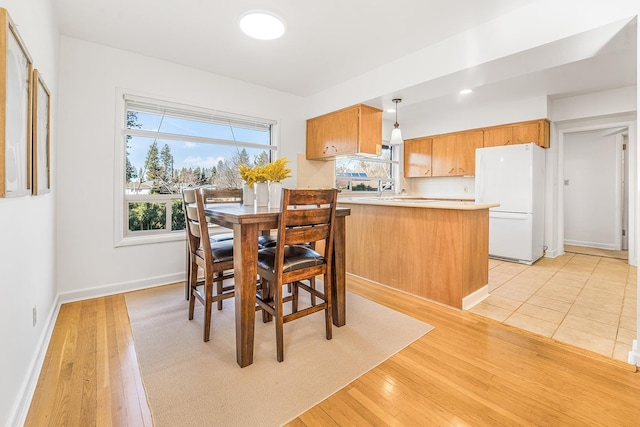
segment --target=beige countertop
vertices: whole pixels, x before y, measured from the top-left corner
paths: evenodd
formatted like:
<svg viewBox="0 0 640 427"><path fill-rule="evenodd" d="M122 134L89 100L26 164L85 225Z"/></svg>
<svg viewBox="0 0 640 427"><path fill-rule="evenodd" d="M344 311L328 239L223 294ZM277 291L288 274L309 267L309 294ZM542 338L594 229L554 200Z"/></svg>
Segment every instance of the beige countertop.
<svg viewBox="0 0 640 427"><path fill-rule="evenodd" d="M443 209L466 210L474 210L487 209L499 206L499 203L489 203L477 204L472 200L463 200L457 199L453 200L428 198L411 196L357 196L355 197L338 197L338 204L358 204L369 205L407 207L420 208Z"/></svg>

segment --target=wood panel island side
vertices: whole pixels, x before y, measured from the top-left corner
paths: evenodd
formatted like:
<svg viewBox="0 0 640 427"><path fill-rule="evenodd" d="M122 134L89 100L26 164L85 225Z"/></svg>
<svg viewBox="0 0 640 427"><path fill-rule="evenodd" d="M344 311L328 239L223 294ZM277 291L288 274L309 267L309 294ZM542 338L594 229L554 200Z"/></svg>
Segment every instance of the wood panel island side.
<svg viewBox="0 0 640 427"><path fill-rule="evenodd" d="M460 309L467 309L488 296L488 245L489 209L499 204L476 204L471 201L449 201L408 198L345 197L339 199L339 204L350 208L351 212L346 229L346 273L353 275Z"/></svg>

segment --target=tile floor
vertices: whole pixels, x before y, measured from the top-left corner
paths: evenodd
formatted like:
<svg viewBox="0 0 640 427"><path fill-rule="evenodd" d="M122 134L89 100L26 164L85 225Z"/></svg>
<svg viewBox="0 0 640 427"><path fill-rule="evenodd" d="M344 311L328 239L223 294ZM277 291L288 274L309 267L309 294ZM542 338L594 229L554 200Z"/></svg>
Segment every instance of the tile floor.
<svg viewBox="0 0 640 427"><path fill-rule="evenodd" d="M489 259L489 297L468 311L532 332L605 355L626 362L636 335L637 289L637 268L628 265L626 260L579 254L568 253L556 258L543 258L531 266Z"/></svg>

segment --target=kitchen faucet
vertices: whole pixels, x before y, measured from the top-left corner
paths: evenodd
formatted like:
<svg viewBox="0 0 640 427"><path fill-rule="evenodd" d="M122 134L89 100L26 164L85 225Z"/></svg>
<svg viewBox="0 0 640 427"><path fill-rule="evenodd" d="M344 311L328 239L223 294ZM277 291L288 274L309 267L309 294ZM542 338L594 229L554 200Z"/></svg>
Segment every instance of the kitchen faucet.
<svg viewBox="0 0 640 427"><path fill-rule="evenodd" d="M377 193L377 197L381 197L383 192L387 190L393 190L392 185L390 182L384 183L381 180L378 185Z"/></svg>

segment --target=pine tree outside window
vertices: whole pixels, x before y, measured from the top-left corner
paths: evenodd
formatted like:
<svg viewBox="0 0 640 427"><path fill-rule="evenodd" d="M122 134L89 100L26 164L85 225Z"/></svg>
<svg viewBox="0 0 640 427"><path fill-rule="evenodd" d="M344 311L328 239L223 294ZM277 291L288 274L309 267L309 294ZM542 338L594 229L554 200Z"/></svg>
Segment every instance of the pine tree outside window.
<svg viewBox="0 0 640 427"><path fill-rule="evenodd" d="M273 142L273 129L275 121L220 112L131 95L123 94L122 135L120 142L120 173L122 186L118 185L121 194L123 218L121 232L116 234L116 246L182 238L185 222L182 206L182 190L189 187L208 186L216 188L240 188L241 181L238 169L241 164L252 166L269 163L273 153L277 148ZM158 240L158 236L171 236L175 238Z"/></svg>

